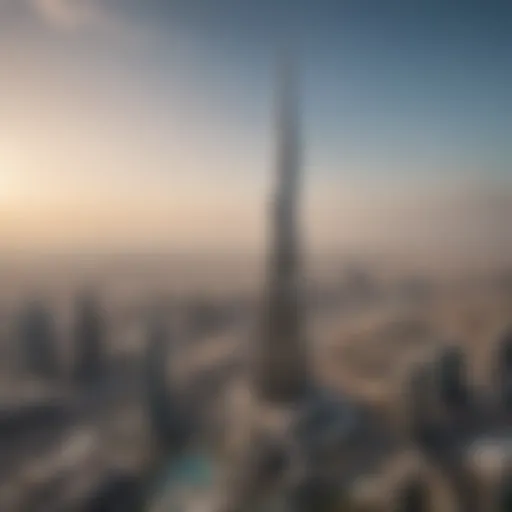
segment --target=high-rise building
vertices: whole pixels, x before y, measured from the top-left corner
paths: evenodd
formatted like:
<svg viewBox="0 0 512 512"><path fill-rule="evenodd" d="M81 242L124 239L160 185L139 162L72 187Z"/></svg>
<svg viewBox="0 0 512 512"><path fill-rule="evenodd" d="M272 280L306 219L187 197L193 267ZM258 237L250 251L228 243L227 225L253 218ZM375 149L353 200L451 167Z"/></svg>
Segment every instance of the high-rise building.
<svg viewBox="0 0 512 512"><path fill-rule="evenodd" d="M178 451L188 443L188 437L192 431L191 419L184 407L183 400L178 400L176 391L172 385L172 378L168 380L168 358L173 355L167 327L159 320L153 320L149 326L148 339L145 357L145 370L146 404L150 421L152 435L163 455Z"/></svg>
<svg viewBox="0 0 512 512"><path fill-rule="evenodd" d="M77 380L83 383L91 383L99 380L103 376L105 361L105 324L100 305L92 293L84 293L78 297L76 304L74 333L75 341L75 376Z"/></svg>
<svg viewBox="0 0 512 512"><path fill-rule="evenodd" d="M308 358L306 341L304 337L301 287L302 287L299 256L299 243L298 208L301 152L298 105L298 89L292 57L288 53L281 62L278 70L279 82L277 98L277 148L276 188L272 203L269 239L269 249L267 271L267 285L261 324L254 356L255 378L255 391L263 399L271 401L294 400L306 391L308 380Z"/></svg>
<svg viewBox="0 0 512 512"><path fill-rule="evenodd" d="M33 376L44 378L55 378L59 372L59 360L57 350L56 330L51 312L47 310L44 303L39 300L32 300L26 307L21 314L19 324L19 332L20 352L23 368Z"/></svg>

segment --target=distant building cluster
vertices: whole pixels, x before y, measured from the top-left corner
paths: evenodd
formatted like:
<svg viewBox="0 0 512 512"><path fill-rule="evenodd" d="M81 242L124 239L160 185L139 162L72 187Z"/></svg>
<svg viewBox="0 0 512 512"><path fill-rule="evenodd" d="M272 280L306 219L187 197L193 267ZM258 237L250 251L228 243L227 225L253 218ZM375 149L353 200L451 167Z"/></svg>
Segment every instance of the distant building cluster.
<svg viewBox="0 0 512 512"><path fill-rule="evenodd" d="M55 316L42 299L37 299L29 302L21 311L19 317L16 340L21 366L28 375L47 380L62 380L67 373L63 363L63 357L59 350L62 345L59 339L56 323ZM74 323L70 338L72 342L73 354L72 373L74 381L82 383L91 383L100 379L104 373L105 358L106 328L105 319L100 304L92 294L78 298L74 312Z"/></svg>

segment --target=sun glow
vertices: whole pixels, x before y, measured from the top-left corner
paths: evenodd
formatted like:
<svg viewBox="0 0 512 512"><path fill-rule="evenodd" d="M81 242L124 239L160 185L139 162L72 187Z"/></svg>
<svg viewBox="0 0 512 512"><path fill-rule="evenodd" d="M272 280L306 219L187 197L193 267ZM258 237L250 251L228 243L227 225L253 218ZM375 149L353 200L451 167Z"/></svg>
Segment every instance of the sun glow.
<svg viewBox="0 0 512 512"><path fill-rule="evenodd" d="M7 206L17 209L21 207L25 208L26 204L27 194L31 188L31 184L26 173L22 172L24 168L19 168L6 159L3 159L0 152L0 205L4 207Z"/></svg>
<svg viewBox="0 0 512 512"><path fill-rule="evenodd" d="M14 187L13 183L14 181L13 175L4 169L6 168L2 168L0 163L0 204L9 203L12 198L12 190Z"/></svg>

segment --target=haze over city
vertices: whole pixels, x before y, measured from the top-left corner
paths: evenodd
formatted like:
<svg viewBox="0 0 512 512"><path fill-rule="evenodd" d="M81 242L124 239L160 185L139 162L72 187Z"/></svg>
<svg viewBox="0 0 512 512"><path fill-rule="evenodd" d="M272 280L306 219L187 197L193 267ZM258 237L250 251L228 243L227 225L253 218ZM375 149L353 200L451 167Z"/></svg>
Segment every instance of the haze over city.
<svg viewBox="0 0 512 512"><path fill-rule="evenodd" d="M230 0L0 0L0 510L8 512L356 512L510 512L512 508L512 159L512 8L502 1Z"/></svg>

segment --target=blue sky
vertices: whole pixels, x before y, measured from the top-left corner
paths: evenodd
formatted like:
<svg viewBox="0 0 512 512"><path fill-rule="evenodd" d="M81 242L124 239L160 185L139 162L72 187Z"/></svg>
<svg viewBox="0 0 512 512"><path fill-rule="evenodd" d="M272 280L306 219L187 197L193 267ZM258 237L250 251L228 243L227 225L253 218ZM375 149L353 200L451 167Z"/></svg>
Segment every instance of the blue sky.
<svg viewBox="0 0 512 512"><path fill-rule="evenodd" d="M237 90L228 99L239 114L234 121L255 135L266 127L257 112L267 109L273 55L281 37L296 37L302 64L306 129L315 159L358 160L367 172L388 172L396 163L414 173L414 159L446 171L473 166L489 172L506 172L511 120L510 92L512 84L511 48L512 38L512 10L503 2L406 2L269 1L195 0L168 2L150 0L130 9L125 4L126 14L172 33L175 28L199 46L211 68L204 71L207 84L218 79L222 88ZM166 68L164 55L151 63Z"/></svg>
<svg viewBox="0 0 512 512"><path fill-rule="evenodd" d="M294 40L300 65L305 164L317 221L334 216L340 203L353 201L353 209L366 214L370 202L393 203L422 192L423 184L432 182L433 197L444 179L454 190L468 183L502 183L511 177L512 9L503 2L285 0L0 0L0 106L4 112L1 122L0 202L11 221L11 233L24 233L26 238L65 240L73 232L90 241L104 228L104 239L116 232L121 240L138 239L153 243L147 228L151 224L154 239L185 243L190 237L208 240L207 220L239 219L232 232L255 231L264 201L264 188L272 168L274 71L276 52L282 40ZM139 221L126 226L130 213ZM386 189L379 197L375 188Z"/></svg>

